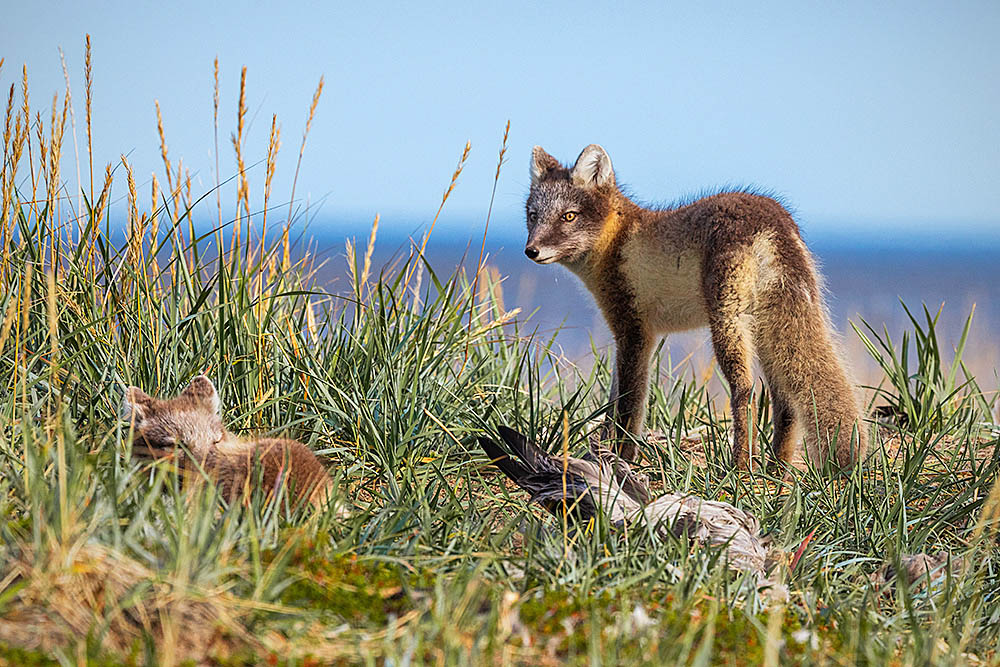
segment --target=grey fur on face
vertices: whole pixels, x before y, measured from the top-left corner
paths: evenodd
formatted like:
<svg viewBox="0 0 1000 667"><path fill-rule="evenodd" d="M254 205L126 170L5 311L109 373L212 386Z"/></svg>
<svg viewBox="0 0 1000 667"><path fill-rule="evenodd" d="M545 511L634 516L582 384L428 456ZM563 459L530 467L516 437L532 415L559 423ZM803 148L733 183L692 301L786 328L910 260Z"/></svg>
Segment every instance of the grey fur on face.
<svg viewBox="0 0 1000 667"><path fill-rule="evenodd" d="M200 451L223 439L225 431L220 414L221 404L217 391L210 379L202 375L194 378L181 394L171 400L162 400L150 396L139 388L132 386L126 390L120 410L122 421L134 422L138 439L150 447L159 448L183 445L194 451Z"/></svg>
<svg viewBox="0 0 1000 667"><path fill-rule="evenodd" d="M532 185L526 204L526 217L528 237L524 253L536 263L545 264L556 262L571 263L579 261L594 244L604 226L609 211L603 191L614 186L614 176L610 160L602 148L593 144L584 149L572 170L565 168L538 146L533 152L531 166Z"/></svg>

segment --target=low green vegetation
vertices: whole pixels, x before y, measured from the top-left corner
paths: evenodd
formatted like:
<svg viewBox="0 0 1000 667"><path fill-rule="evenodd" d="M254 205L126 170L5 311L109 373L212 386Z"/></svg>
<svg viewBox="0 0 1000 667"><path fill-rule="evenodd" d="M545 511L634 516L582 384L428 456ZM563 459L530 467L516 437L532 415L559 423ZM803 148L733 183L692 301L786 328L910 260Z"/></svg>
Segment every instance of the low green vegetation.
<svg viewBox="0 0 1000 667"><path fill-rule="evenodd" d="M737 473L730 467L725 399L663 353L649 423L664 436L643 448L643 469L654 487L725 500L752 512L789 558L781 567L788 598L766 594L719 562L718 553L683 541L654 540L639 528L618 534L605 525L572 534L531 504L490 466L474 440L501 422L535 435L540 442L578 452L603 410L610 375L604 355L583 371L558 355L558 336L540 340L503 302L501 286L486 270L437 274L416 250L385 271L371 268L369 252L347 251L347 285L334 293L315 279L313 259L288 240L301 220L293 215L265 236L247 204L233 226L200 236L192 222L202 209L212 216L214 196L198 203L173 176L144 213L126 164L110 169L106 191L85 189L77 219L75 190L67 199L55 159L64 130L30 114L9 110L4 146L0 279L0 664L98 664L617 664L910 664L995 662L1000 619L997 543L1000 497L996 395L948 362L931 316L913 321L918 360L869 328L867 342L887 374L875 397L886 405L866 466L847 478L831 479L807 469L790 483L762 474ZM252 500L227 506L209 487L185 488L169 466L132 461L129 427L117 417L124 388L135 384L154 394L173 394L201 371L210 374L221 392L226 425L247 437L276 433L305 441L327 462L353 515L345 520ZM947 549L963 567L932 586L875 588L868 576L901 554ZM124 219L107 204L114 179L124 179L129 206ZM809 535L793 568L786 566Z"/></svg>

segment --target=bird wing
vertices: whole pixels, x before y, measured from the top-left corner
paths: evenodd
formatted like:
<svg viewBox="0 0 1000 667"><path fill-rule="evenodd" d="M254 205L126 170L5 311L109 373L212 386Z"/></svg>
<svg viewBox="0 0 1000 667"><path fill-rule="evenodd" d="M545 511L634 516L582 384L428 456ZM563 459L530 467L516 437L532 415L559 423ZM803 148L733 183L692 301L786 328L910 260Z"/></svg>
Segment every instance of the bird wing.
<svg viewBox="0 0 1000 667"><path fill-rule="evenodd" d="M686 535L704 544L724 548L730 565L738 569L755 572L763 576L767 550L759 533L759 525L756 519L728 503L704 500L696 496L672 494L667 494L657 499L635 514L635 518L643 518L661 532L677 536Z"/></svg>
<svg viewBox="0 0 1000 667"><path fill-rule="evenodd" d="M548 471L553 472L561 472L562 466L549 455L529 440L522 434L506 426L500 425L497 428L499 434L509 449L530 469L534 472Z"/></svg>
<svg viewBox="0 0 1000 667"><path fill-rule="evenodd" d="M518 460L511 457L494 441L485 437L479 437L478 440L482 448L489 457L492 463L504 473L511 480L520 485L522 480L529 476L533 471L528 468Z"/></svg>
<svg viewBox="0 0 1000 667"><path fill-rule="evenodd" d="M575 521L586 520L596 514L597 507L587 475L581 475L577 467L582 464L586 471L595 465L571 457L564 463L548 455L521 434L505 426L499 426L498 431L514 456L511 456L493 440L485 437L479 437L479 443L491 460L506 476L531 495L531 500L541 505L559 519L565 511Z"/></svg>

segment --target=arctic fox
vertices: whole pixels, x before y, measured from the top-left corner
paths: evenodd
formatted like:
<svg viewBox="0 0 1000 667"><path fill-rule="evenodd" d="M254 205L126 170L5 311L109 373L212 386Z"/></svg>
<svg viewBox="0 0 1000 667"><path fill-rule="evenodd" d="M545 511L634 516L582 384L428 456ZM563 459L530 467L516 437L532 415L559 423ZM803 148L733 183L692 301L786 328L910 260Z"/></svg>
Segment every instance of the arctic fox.
<svg viewBox="0 0 1000 667"><path fill-rule="evenodd" d="M731 387L734 438L733 460L746 469L754 458L753 413L748 404L753 384L751 365L754 349L768 384L774 421L773 458L788 463L798 447L797 427L804 431L808 455L819 465L828 458L832 442L835 463L846 468L865 455L867 438L859 402L840 356L824 302L815 264L789 211L772 198L748 192L724 192L675 207L654 210L637 205L619 190L609 156L601 146L591 145L583 150L573 167L569 169L536 145L531 162L531 188L526 204L528 235L525 254L538 264L561 263L579 276L595 298L616 341L615 373L612 384L613 422L619 435L642 436L647 400L651 357L661 335L708 325L718 365ZM635 449L629 438L620 438L618 447L624 459L634 459Z"/></svg>
<svg viewBox="0 0 1000 667"><path fill-rule="evenodd" d="M333 480L312 451L302 443L287 439L266 438L249 441L242 440L224 428L220 414L220 399L209 377L202 375L194 378L181 394L172 399L164 400L153 398L137 387L128 387L122 408L122 418L134 424L134 454L155 457L177 456L186 472L197 475L202 471L219 486L222 496L231 502L246 496L259 479L267 494L277 494L283 484L294 504L307 502L317 507L326 507L332 500ZM346 509L338 502L334 501L334 510L338 516L346 516ZM181 446L189 452L193 461L189 460Z"/></svg>

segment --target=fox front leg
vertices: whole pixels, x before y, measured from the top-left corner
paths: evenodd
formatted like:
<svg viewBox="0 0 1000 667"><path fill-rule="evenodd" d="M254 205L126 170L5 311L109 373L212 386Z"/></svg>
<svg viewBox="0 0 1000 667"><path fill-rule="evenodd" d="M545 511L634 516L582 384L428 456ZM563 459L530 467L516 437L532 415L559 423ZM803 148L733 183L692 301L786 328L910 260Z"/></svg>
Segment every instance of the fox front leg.
<svg viewBox="0 0 1000 667"><path fill-rule="evenodd" d="M617 452L625 461L634 461L637 453L635 442L643 437L647 401L649 388L649 369L654 343L653 337L640 332L628 332L616 337L616 352L610 399L612 406L610 430L616 441Z"/></svg>

